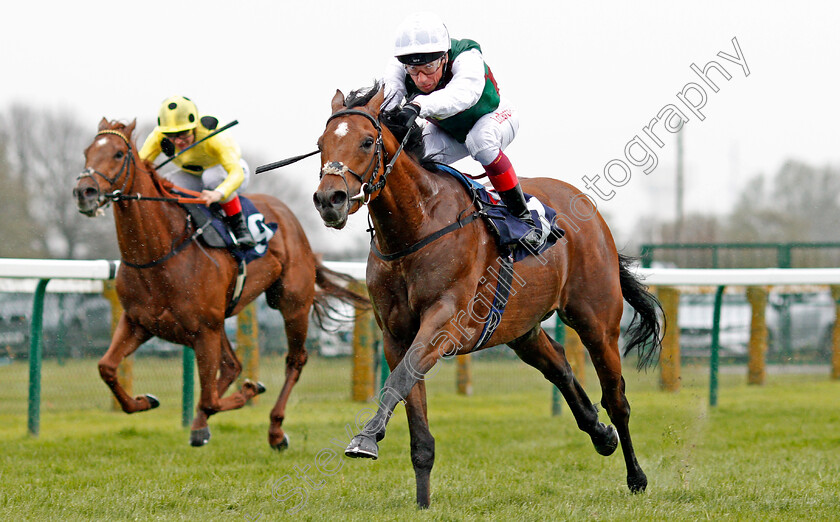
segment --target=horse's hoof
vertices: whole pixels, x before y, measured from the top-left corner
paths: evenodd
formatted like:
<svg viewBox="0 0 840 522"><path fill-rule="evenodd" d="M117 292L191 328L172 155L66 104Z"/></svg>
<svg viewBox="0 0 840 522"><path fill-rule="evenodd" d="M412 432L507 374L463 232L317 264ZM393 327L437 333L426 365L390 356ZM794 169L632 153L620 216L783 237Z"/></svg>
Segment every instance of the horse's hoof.
<svg viewBox="0 0 840 522"><path fill-rule="evenodd" d="M345 455L352 458L369 458L375 460L378 458L378 446L375 440L371 437L359 434L353 438L345 451Z"/></svg>
<svg viewBox="0 0 840 522"><path fill-rule="evenodd" d="M639 493L643 493L646 489L647 484L647 480L646 475L641 471L640 474L635 476L627 476L627 482L630 492L635 494Z"/></svg>
<svg viewBox="0 0 840 522"><path fill-rule="evenodd" d="M288 435L284 433L283 439L278 443L276 444L272 444L271 447L276 450L281 452L289 448L289 439Z"/></svg>
<svg viewBox="0 0 840 522"><path fill-rule="evenodd" d="M207 444L210 439L210 432L209 427L205 427L197 430L192 430L190 436L190 445L194 447L200 447Z"/></svg>
<svg viewBox="0 0 840 522"><path fill-rule="evenodd" d="M155 396L150 394L146 394L145 396L148 401L150 405L149 409L154 409L160 406L160 402Z"/></svg>
<svg viewBox="0 0 840 522"><path fill-rule="evenodd" d="M599 427L605 428L607 432L604 435L597 438L593 437L593 443L596 450L600 455L608 456L615 452L619 441L616 428L612 425L606 426L602 423L599 423Z"/></svg>
<svg viewBox="0 0 840 522"><path fill-rule="evenodd" d="M266 386L261 382L257 381L255 384L256 388L256 394L258 395L264 393L266 390Z"/></svg>

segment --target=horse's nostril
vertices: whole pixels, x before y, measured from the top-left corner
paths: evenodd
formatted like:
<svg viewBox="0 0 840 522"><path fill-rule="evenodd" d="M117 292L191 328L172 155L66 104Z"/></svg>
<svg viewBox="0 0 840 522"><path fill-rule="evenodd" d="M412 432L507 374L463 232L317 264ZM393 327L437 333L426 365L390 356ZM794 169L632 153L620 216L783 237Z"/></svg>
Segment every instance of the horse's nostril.
<svg viewBox="0 0 840 522"><path fill-rule="evenodd" d="M334 207L340 207L344 205L347 199L347 194L343 191L337 191L332 194L330 200L330 204Z"/></svg>
<svg viewBox="0 0 840 522"><path fill-rule="evenodd" d="M84 198L92 198L97 196L97 190L93 188L89 187L83 191Z"/></svg>

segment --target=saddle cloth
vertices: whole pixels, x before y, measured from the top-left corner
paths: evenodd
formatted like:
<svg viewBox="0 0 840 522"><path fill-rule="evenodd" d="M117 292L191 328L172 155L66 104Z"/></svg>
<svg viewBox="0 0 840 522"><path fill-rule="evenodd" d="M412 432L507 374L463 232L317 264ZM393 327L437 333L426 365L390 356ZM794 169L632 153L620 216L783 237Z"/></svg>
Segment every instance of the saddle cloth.
<svg viewBox="0 0 840 522"><path fill-rule="evenodd" d="M497 194L489 190L483 185L469 178L459 171L447 165L441 164L435 164L439 171L454 177L473 195L477 206L481 210L482 216L496 238L498 246L512 256L515 262L534 254L540 254L555 244L557 240L563 237L565 233L563 229L557 226L555 221L556 213L552 208L547 206L532 195L526 193L525 197L527 206L535 223L538 227L541 240L540 247L535 252L523 246L522 238L531 230L530 226L517 217L511 214L507 207L501 204Z"/></svg>
<svg viewBox="0 0 840 522"><path fill-rule="evenodd" d="M239 198L242 206L244 220L257 245L251 249L241 250L235 247L233 237L227 226L222 220L221 208L216 203L210 207L202 204L183 204L192 217L198 228L203 228L203 232L199 237L203 244L212 248L228 248L238 261L250 262L263 256L267 251L269 241L278 229L278 223L266 223L264 215L258 211L251 201L240 194Z"/></svg>

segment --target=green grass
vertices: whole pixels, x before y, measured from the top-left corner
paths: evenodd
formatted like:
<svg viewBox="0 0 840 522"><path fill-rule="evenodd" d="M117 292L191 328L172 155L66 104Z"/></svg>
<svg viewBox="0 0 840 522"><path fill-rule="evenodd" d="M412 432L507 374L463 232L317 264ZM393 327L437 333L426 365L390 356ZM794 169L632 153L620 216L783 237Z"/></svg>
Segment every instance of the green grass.
<svg viewBox="0 0 840 522"><path fill-rule="evenodd" d="M448 363L428 381L430 423L437 449L430 510L416 511L405 415L399 406L376 461L337 458L319 463L330 475L319 473L316 460L340 452L348 437L344 428L370 405L350 402L349 361L312 358L291 400L285 425L292 447L282 455L271 451L266 442L268 412L283 378L282 360L264 360L260 376L270 389L257 405L211 418L212 440L205 448L188 447L188 431L180 427L180 360L139 359L135 364L135 393L153 393L163 401L160 409L131 416L110 410L110 394L96 373L95 361L71 361L63 367L48 363L44 370L44 401L39 438L26 436L26 365L18 363L0 368L0 520L275 520L295 517L304 520L700 520L840 520L840 382L829 380L827 374L769 375L766 386L746 386L744 373L722 375L718 407L708 407L708 371L701 367L685 368L680 393L659 392L657 371L642 373L626 367L628 397L633 408L631 428L639 461L650 479L646 494L630 495L620 451L607 458L596 455L587 436L578 430L566 406L560 417L550 417L550 387L537 372L516 361L475 361L473 397L454 395L454 364ZM591 366L586 374L586 387L595 402L600 396ZM312 486L299 473L305 468Z"/></svg>

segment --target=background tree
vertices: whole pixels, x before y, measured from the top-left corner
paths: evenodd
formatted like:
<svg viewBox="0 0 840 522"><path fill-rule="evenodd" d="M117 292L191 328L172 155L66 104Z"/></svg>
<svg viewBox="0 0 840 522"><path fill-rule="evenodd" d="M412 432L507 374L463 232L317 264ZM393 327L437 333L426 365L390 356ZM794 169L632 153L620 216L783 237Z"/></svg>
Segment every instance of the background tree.
<svg viewBox="0 0 840 522"><path fill-rule="evenodd" d="M4 239L0 244L0 257L38 258L44 256L44 252L40 249L41 243L36 239L44 234L41 227L29 217L28 207L29 201L27 190L19 176L14 175L7 159L6 148L7 138L4 133L0 131L0 185L3 189L0 193L0 206L3 210L3 218L0 222L0 235Z"/></svg>
<svg viewBox="0 0 840 522"><path fill-rule="evenodd" d="M6 154L11 174L23 184L28 195L28 207L18 211L38 228L29 230L37 245L36 251L47 257L72 259L77 258L118 258L113 223L103 219L92 220L78 213L72 195L72 190L76 177L84 167L83 152L95 134L95 121L88 126L80 125L75 117L69 113L34 109L18 104L12 106L2 120L3 135L5 136Z"/></svg>
<svg viewBox="0 0 840 522"><path fill-rule="evenodd" d="M817 168L800 161L790 160L785 162L773 177L757 176L746 185L730 214L720 217L704 214L697 214L687 217L683 225L683 236L687 242L706 243L840 242L840 169L829 166ZM644 243L674 243L674 223L670 221L657 221L648 219L639 224ZM771 248L765 252L745 251L732 253L725 262L727 266L775 266L775 249ZM670 255L663 252L656 254L657 260L671 260L679 266L707 266L705 255L695 254L692 259L681 258L676 254ZM813 266L837 265L830 252L819 257L802 263L817 263Z"/></svg>

